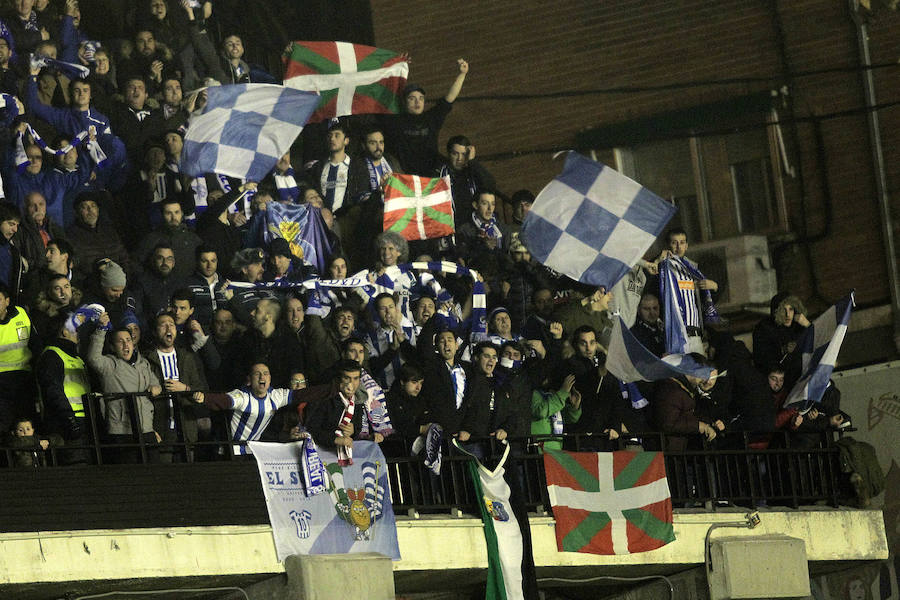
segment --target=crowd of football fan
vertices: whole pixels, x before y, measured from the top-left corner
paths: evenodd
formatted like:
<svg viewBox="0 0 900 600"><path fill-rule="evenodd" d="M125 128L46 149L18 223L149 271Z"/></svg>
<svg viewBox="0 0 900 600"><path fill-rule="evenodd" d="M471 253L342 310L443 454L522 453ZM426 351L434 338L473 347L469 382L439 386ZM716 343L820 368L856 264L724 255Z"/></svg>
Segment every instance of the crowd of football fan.
<svg viewBox="0 0 900 600"><path fill-rule="evenodd" d="M409 455L422 435L454 436L476 448L479 440L542 436L544 445L562 446L561 433L593 433L581 447L602 450L652 444L642 432L666 432L672 449L739 439L727 433L753 431L752 443L765 448L776 429L788 429L797 444L816 443L816 433L843 425L835 388L831 387L820 409L802 415L781 406L798 372L797 341L809 323L800 299L780 294L754 333L753 353L725 331L690 327L702 341L697 358L717 370L709 380L687 377L626 386L603 368L615 308L645 346L660 356L664 349L656 264L669 253L683 257L689 246L683 230L670 231L663 254L635 267L613 290L587 288L536 263L517 234L535 196L524 189L503 197L466 136L454 134L439 153L438 135L470 68L458 59L447 94L426 108L425 90L412 84L405 89L403 113L307 126L303 151L324 146L327 153L295 170L286 154L268 178L254 183L221 176L187 177L180 162L186 122L205 103L205 93L182 93L206 86L279 80L245 60L240 36L212 39L212 2L141 0L126 13L131 39L90 40L82 33L78 0L14 0L2 18L0 65L4 200L0 207L0 427L16 450L3 458L19 465L43 465L53 445L60 463L90 463L93 453L73 448L94 442L90 416L99 424L100 442L132 444L109 449L104 461L139 461L138 435L151 461L217 460L232 441L299 439L310 434L321 447L351 452L354 439L373 439L389 454ZM450 178L456 236L413 242L382 228L383 181L391 172ZM264 245L260 234L267 207L280 202L312 205L324 223L332 250L323 273L304 260L302 250L281 238ZM487 333L473 336L473 279L465 273L392 268L415 260L446 261L477 271L485 288ZM383 286L301 286L303 281L344 279L365 270L361 277ZM717 291L715 281L686 281L683 289ZM84 79L67 62L90 70Z"/></svg>

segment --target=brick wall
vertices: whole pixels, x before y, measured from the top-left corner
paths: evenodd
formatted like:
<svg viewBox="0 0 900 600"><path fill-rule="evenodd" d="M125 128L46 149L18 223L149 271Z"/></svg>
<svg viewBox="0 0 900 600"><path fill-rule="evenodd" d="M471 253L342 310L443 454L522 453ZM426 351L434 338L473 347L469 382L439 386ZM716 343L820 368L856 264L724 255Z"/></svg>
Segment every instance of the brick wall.
<svg viewBox="0 0 900 600"><path fill-rule="evenodd" d="M373 4L374 35L378 46L407 51L412 55L411 80L423 85L432 99L444 94L454 76L455 58L464 56L472 65L463 92L443 130L441 146L451 134L467 133L506 194L523 187L537 192L561 168L561 160L553 161L550 153L534 150L571 147L579 130L739 96L775 86L769 82L709 85L676 90L599 94L547 99L466 99L466 97L545 93L627 86L655 86L708 79L770 77L790 84L796 117L820 116L863 107L861 76L856 72L789 77L789 73L858 65L855 31L846 4L838 0L786 0L766 2L625 0L617 2L559 0L550 3L458 2L410 4L386 0ZM793 231L823 237L807 247L814 266L811 272L803 245L788 248L780 256L780 282L810 299L817 279L820 305L832 301L854 286L862 303L884 302L889 295L865 114L822 120L818 127L806 121L797 123L792 160L800 165L804 179L793 185L805 195L805 212L797 199L788 208ZM896 61L900 44L900 14L878 9L870 28L874 63ZM887 108L881 116L890 188L898 188L900 108ZM900 100L900 67L876 70L876 85L881 103ZM832 210L829 218L825 193L830 193ZM894 200L895 219L900 218L900 202Z"/></svg>

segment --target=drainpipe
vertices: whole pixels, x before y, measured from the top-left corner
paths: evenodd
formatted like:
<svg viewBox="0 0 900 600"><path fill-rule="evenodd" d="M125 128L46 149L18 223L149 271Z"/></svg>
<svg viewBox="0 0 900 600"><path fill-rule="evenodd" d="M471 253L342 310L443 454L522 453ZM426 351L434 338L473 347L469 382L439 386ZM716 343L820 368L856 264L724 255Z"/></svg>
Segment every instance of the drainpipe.
<svg viewBox="0 0 900 600"><path fill-rule="evenodd" d="M887 188L887 182L878 115L873 72L871 68L871 60L868 36L868 30L865 19L860 13L859 0L849 0L851 15L856 27L861 65L864 69L862 73L872 156L875 169L875 176L877 198L881 215L884 249L886 256L894 330L894 341L896 350L900 353L900 276L898 276L898 256L893 233L893 225Z"/></svg>

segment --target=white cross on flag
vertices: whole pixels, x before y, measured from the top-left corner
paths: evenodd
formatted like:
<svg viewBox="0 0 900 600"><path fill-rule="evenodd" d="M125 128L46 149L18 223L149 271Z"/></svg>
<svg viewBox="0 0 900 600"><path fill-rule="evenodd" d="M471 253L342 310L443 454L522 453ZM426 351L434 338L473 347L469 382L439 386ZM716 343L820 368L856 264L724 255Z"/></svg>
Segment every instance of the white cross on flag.
<svg viewBox="0 0 900 600"><path fill-rule="evenodd" d="M579 453L545 449L544 462L549 495L555 520L558 550L609 555L641 552L656 549L674 540L672 507L662 453L620 451L622 452Z"/></svg>
<svg viewBox="0 0 900 600"><path fill-rule="evenodd" d="M315 122L330 118L354 114L383 113L398 113L400 106L400 97L405 86L408 73L408 63L405 57L393 51L344 42L306 42L298 41L292 43L289 52L284 56L285 69L284 86L318 93L321 99L317 108L309 120Z"/></svg>

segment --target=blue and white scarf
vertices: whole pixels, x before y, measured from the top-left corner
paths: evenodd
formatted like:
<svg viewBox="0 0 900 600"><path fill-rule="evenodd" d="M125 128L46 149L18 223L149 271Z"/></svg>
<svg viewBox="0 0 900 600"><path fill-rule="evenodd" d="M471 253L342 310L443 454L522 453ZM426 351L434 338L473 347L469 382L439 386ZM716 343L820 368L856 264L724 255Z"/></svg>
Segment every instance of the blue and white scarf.
<svg viewBox="0 0 900 600"><path fill-rule="evenodd" d="M367 157L365 160L369 176L369 187L370 191L374 191L380 188L382 179L385 175L393 173L393 170L386 158L382 157L380 164L376 167L372 159Z"/></svg>
<svg viewBox="0 0 900 600"><path fill-rule="evenodd" d="M106 164L107 156L95 139L90 141L88 131L83 131L76 135L68 145L58 149L51 148L29 124L27 130L37 146L44 152L53 156L65 156L71 149L84 144L90 156L96 165L102 168ZM24 148L24 133L17 134L15 155L16 171L20 174L24 173L30 162Z"/></svg>
<svg viewBox="0 0 900 600"><path fill-rule="evenodd" d="M90 69L86 66L41 56L36 56L32 55L30 62L31 68L43 68L50 67L54 68L71 79L84 79L90 75Z"/></svg>
<svg viewBox="0 0 900 600"><path fill-rule="evenodd" d="M692 288L689 294L682 293L679 284L678 271L685 273L695 282L705 279L704 275L688 261L672 255L659 263L660 297L663 303L666 315L665 322L666 352L670 354L686 354L697 349L689 347L686 316L697 310L697 298ZM700 290L701 314L704 323L718 323L720 319L709 290Z"/></svg>
<svg viewBox="0 0 900 600"><path fill-rule="evenodd" d="M501 247L499 243L503 236L497 221L496 216L492 214L491 219L485 223L474 211L472 217L474 223L487 237L498 240L498 248Z"/></svg>
<svg viewBox="0 0 900 600"><path fill-rule="evenodd" d="M284 202L289 202L298 203L300 200L300 192L295 179L295 173L293 168L289 167L283 174L274 174L274 179L279 199Z"/></svg>

